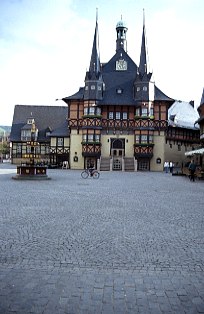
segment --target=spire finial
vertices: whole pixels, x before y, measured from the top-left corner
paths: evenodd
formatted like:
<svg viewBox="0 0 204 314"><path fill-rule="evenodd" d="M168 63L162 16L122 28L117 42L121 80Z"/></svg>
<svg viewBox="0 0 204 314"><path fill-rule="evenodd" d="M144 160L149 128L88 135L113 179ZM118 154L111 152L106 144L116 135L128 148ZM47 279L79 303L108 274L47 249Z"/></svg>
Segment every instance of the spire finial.
<svg viewBox="0 0 204 314"><path fill-rule="evenodd" d="M145 9L143 7L143 27L145 27Z"/></svg>
<svg viewBox="0 0 204 314"><path fill-rule="evenodd" d="M98 8L96 8L96 22L98 22Z"/></svg>

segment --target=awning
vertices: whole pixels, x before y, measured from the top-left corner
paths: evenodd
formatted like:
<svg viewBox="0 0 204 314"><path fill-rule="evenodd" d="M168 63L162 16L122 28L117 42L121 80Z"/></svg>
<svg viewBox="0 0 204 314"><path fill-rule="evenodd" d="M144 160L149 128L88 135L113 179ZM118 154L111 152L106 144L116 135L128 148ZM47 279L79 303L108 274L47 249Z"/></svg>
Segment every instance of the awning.
<svg viewBox="0 0 204 314"><path fill-rule="evenodd" d="M185 153L185 156L202 155L204 155L204 148L201 148L196 150L190 151Z"/></svg>

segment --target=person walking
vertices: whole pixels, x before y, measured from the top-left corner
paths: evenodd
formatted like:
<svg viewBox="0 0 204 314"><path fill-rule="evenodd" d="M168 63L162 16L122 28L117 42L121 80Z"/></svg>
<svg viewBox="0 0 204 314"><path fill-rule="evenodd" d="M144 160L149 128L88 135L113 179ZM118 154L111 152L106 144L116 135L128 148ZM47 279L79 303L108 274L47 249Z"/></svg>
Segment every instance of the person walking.
<svg viewBox="0 0 204 314"><path fill-rule="evenodd" d="M168 173L169 167L169 163L170 162L166 161L164 163L164 169L166 173Z"/></svg>
<svg viewBox="0 0 204 314"><path fill-rule="evenodd" d="M194 162L194 160L191 160L191 161L188 168L190 172L190 181L194 181L193 182L195 181L195 177L196 165Z"/></svg>
<svg viewBox="0 0 204 314"><path fill-rule="evenodd" d="M174 165L172 161L170 161L169 164L170 173L173 173L173 167Z"/></svg>

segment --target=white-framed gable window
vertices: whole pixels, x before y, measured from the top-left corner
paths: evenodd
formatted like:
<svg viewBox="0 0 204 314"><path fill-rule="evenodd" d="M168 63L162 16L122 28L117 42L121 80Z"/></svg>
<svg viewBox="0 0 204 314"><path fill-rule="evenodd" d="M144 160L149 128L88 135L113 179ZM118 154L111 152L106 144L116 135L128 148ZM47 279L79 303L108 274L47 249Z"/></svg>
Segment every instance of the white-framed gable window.
<svg viewBox="0 0 204 314"><path fill-rule="evenodd" d="M21 130L21 141L31 141L31 129L27 130Z"/></svg>
<svg viewBox="0 0 204 314"><path fill-rule="evenodd" d="M58 138L57 139L57 146L63 146L64 142L64 138L60 137Z"/></svg>

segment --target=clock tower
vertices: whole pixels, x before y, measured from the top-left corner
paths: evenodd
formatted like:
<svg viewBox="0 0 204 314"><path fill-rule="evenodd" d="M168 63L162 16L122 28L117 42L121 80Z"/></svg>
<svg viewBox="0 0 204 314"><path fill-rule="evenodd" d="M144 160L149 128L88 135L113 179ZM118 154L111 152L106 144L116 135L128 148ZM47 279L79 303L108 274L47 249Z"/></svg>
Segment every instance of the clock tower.
<svg viewBox="0 0 204 314"><path fill-rule="evenodd" d="M122 16L121 19L117 24L116 27L117 36L116 45L116 52L122 48L123 49L127 52L127 47L126 34L128 29L125 22L122 20Z"/></svg>

